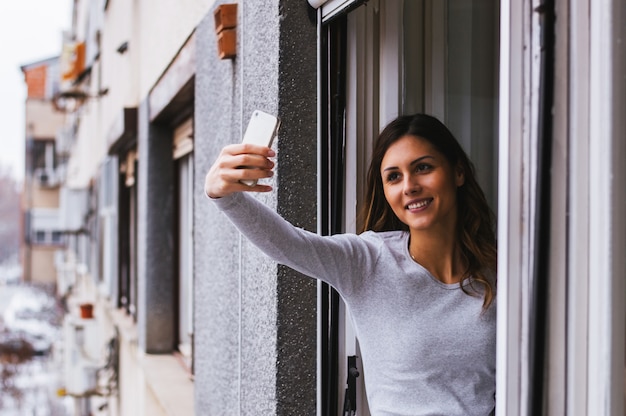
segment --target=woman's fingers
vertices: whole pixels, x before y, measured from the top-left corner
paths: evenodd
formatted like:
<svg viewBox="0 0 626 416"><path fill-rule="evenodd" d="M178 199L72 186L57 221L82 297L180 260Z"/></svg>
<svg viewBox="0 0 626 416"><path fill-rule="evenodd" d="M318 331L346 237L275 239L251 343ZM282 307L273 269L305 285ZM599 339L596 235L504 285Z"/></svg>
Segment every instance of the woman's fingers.
<svg viewBox="0 0 626 416"><path fill-rule="evenodd" d="M266 192L271 191L271 187L266 185L258 184L251 186L241 183L242 180L255 180L272 177L273 173L274 162L267 158L275 156L274 150L266 147L249 144L237 144L226 146L222 151L213 165L207 174L205 181L205 191L208 196L212 198L217 198L225 196L235 192L247 191L262 192Z"/></svg>
<svg viewBox="0 0 626 416"><path fill-rule="evenodd" d="M247 165L239 165L239 166L232 168L221 169L219 173L221 180L231 183L237 183L243 180L255 180L273 177L273 171L269 168L264 168Z"/></svg>
<svg viewBox="0 0 626 416"><path fill-rule="evenodd" d="M234 167L238 168L243 167L261 169L272 169L274 165L274 162L263 156L248 154L241 154L243 155L230 156L228 162Z"/></svg>
<svg viewBox="0 0 626 416"><path fill-rule="evenodd" d="M261 156L267 158L275 156L275 152L271 148L248 143L242 143L240 144L234 144L224 147L221 153L223 155L230 155L234 156L241 155L252 155Z"/></svg>

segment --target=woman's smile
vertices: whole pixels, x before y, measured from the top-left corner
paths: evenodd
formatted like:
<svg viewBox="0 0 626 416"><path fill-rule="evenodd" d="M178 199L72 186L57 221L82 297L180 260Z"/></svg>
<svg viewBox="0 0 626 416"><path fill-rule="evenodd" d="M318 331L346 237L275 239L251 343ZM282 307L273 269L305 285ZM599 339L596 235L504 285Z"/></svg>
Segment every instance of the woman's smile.
<svg viewBox="0 0 626 416"><path fill-rule="evenodd" d="M429 199L423 199L416 201L411 202L407 205L407 209L410 210L419 210L429 205L433 200L432 198L427 198Z"/></svg>

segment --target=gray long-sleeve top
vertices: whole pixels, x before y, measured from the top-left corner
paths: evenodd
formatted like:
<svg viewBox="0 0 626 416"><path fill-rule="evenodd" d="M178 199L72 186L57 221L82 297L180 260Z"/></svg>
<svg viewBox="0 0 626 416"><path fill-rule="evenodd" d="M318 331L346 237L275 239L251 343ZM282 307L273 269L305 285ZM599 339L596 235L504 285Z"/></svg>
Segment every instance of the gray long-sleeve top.
<svg viewBox="0 0 626 416"><path fill-rule="evenodd" d="M482 311L482 297L468 295L456 284L444 284L411 259L408 249L408 233L403 231L322 236L295 227L256 199L244 193L238 193L214 201L217 206L247 238L273 259L305 274L325 281L339 292L350 310L361 349L365 382L370 410L374 416L401 415L409 416L432 415L489 415L495 406L496 301L486 311Z"/></svg>

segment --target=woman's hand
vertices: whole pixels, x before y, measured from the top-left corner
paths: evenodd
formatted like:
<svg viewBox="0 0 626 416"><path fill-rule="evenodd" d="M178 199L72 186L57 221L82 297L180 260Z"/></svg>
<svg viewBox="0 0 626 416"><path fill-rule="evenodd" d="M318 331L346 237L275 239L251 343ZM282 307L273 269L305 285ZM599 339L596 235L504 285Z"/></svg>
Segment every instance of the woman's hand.
<svg viewBox="0 0 626 416"><path fill-rule="evenodd" d="M259 192L268 192L272 190L271 186L259 184L250 187L239 180L254 180L272 177L274 164L269 158L275 156L275 152L271 148L250 144L234 144L224 147L217 159L206 175L205 184L205 193L212 198L220 198L236 192L248 191Z"/></svg>

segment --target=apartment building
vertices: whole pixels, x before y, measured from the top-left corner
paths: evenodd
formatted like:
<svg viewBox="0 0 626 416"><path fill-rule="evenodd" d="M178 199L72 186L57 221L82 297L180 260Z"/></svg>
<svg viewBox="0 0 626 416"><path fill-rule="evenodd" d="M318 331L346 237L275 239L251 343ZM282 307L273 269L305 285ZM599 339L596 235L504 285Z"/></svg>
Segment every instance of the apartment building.
<svg viewBox="0 0 626 416"><path fill-rule="evenodd" d="M234 229L203 194L204 175L223 145L239 141L254 109L277 114L283 122L277 141L275 192L257 196L293 224L319 233L356 232L371 145L382 126L401 113L428 112L449 124L477 165L479 178L498 217L499 262L497 414L624 414L625 298L623 253L626 248L624 144L619 132L624 131L626 6L616 0L584 4L566 0L543 4L527 1L334 0L226 1L202 0L75 1L66 46L74 59L85 59L53 100L66 119L63 131L70 148L61 188L60 214L66 221L67 248L57 263L58 285L70 308L65 328L67 393L76 399L78 413L105 411L122 415L303 415L370 414L361 378L350 384L351 405L344 409L349 365L363 371L349 313L333 289L268 259Z"/></svg>
<svg viewBox="0 0 626 416"><path fill-rule="evenodd" d="M60 178L63 161L63 153L57 150L57 131L65 124L65 115L54 108L53 97L58 91L60 83L60 57L53 57L20 66L25 80L27 92L25 106L25 171L22 202L22 223L23 237L20 243L20 253L24 281L53 287L56 283L55 254L64 247L64 238L59 209L60 201Z"/></svg>

